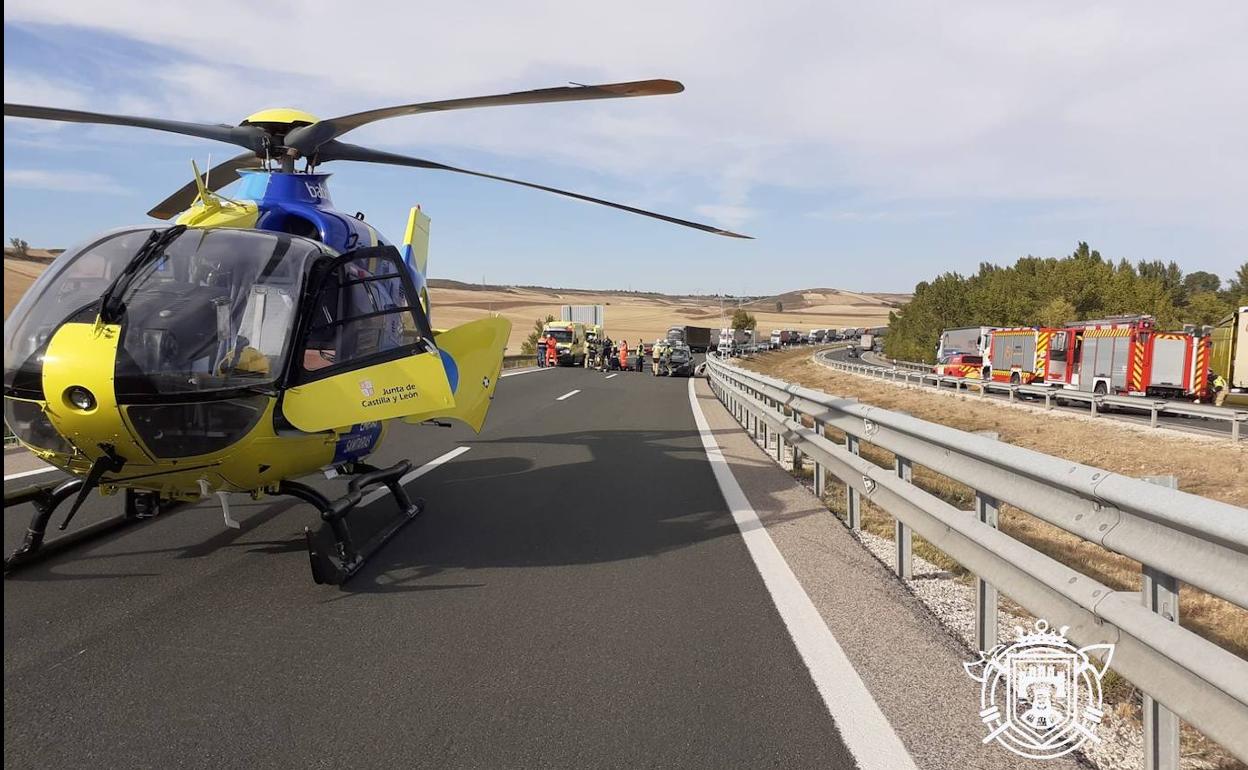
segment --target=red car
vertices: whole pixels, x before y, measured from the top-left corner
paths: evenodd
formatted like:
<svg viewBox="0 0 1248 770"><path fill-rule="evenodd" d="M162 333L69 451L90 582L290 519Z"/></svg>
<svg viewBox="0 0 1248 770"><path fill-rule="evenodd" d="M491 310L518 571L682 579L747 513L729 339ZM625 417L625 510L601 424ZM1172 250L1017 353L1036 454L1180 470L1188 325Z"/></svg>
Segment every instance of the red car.
<svg viewBox="0 0 1248 770"><path fill-rule="evenodd" d="M971 354L953 354L935 364L934 371L937 375L973 379L980 379L983 362L982 356Z"/></svg>

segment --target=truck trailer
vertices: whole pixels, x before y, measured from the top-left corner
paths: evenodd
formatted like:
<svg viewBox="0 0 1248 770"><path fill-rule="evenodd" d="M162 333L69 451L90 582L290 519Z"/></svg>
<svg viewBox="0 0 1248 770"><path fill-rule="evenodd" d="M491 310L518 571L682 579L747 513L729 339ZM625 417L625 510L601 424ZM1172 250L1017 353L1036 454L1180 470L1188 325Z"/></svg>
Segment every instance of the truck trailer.
<svg viewBox="0 0 1248 770"><path fill-rule="evenodd" d="M670 327L667 333L667 339L683 341L694 353L706 353L713 347L718 338L718 330L705 327L683 325Z"/></svg>
<svg viewBox="0 0 1248 770"><path fill-rule="evenodd" d="M1236 311L1216 325L1211 334L1210 371L1226 379L1228 386L1228 393L1223 405L1234 406L1248 406L1248 306L1239 306Z"/></svg>
<svg viewBox="0 0 1248 770"><path fill-rule="evenodd" d="M936 364L944 363L951 356L960 354L987 357L988 347L988 334L995 328L990 326L971 326L943 330L936 351Z"/></svg>

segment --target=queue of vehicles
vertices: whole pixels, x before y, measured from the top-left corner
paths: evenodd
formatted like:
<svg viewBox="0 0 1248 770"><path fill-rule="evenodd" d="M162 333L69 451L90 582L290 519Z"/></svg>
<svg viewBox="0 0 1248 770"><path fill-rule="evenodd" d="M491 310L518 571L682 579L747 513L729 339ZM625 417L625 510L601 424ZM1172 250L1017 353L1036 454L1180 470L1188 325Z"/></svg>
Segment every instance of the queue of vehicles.
<svg viewBox="0 0 1248 770"><path fill-rule="evenodd" d="M1105 395L1125 395L1202 400L1211 396L1211 381L1219 375L1228 382L1227 402L1248 404L1248 307L1242 307L1214 327L1187 327L1181 331L1160 330L1151 315L1128 315L1067 323L1058 327L965 327L945 330L941 335L934 372L944 376L1026 385L1034 384Z"/></svg>

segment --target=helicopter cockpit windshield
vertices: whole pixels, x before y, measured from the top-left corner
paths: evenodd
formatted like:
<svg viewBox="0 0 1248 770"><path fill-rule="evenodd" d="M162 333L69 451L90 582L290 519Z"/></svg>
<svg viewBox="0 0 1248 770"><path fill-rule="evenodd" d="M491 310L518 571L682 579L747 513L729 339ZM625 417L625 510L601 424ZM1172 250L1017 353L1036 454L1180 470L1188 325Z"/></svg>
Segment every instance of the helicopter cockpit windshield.
<svg viewBox="0 0 1248 770"><path fill-rule="evenodd" d="M101 307L101 298L112 289L122 334L117 357L115 386L119 397L176 394L268 385L281 376L288 353L308 260L333 253L314 241L279 233L226 229L186 229L150 259L132 264L153 233L164 229L140 228L111 233L72 254L64 255L40 277L14 312L5 329L5 390L14 394L36 384L44 348L60 326L70 321L93 323ZM117 280L129 267L133 274Z"/></svg>

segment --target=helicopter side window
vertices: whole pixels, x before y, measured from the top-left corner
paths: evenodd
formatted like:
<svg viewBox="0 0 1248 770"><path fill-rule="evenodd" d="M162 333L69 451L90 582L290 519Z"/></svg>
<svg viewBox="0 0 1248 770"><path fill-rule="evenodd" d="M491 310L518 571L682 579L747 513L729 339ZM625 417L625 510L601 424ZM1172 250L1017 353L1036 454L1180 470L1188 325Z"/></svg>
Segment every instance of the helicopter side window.
<svg viewBox="0 0 1248 770"><path fill-rule="evenodd" d="M413 351L423 338L417 316L424 311L410 299L400 262L385 256L369 257L342 261L323 281L321 290L312 306L302 357L305 379L315 379L306 375L332 369L336 370L354 365L368 365Z"/></svg>

